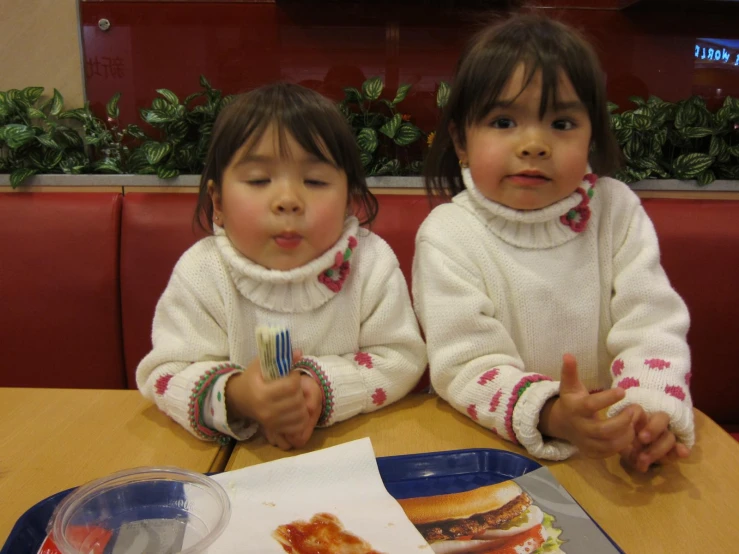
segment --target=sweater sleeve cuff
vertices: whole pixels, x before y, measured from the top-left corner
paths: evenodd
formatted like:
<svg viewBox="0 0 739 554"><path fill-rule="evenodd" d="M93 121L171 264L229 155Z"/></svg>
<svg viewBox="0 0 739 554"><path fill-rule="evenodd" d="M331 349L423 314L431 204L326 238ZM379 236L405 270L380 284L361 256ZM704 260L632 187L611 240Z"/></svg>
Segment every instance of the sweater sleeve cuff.
<svg viewBox="0 0 739 554"><path fill-rule="evenodd" d="M345 360L339 356L327 356L319 358L310 356L305 356L295 364L294 368L311 374L321 386L324 397L324 410L316 426L325 427L349 418L362 412L365 401L365 387L362 379L358 372Z"/></svg>
<svg viewBox="0 0 739 554"><path fill-rule="evenodd" d="M538 428L540 414L546 402L551 398L559 394L559 382L543 380L531 384L522 394L515 405L512 416L513 430L516 438L532 456L543 459L552 460L564 460L577 452L577 448L569 442L558 439L545 440Z"/></svg>
<svg viewBox="0 0 739 554"><path fill-rule="evenodd" d="M633 387L626 390L626 395L624 399L610 407L607 413L609 417L616 415L629 405L638 404L648 413L665 412L670 418L669 428L675 435L678 441L684 444L689 448L693 447L695 443L694 414L691 405L674 397L652 390L641 388Z"/></svg>
<svg viewBox="0 0 739 554"><path fill-rule="evenodd" d="M228 422L228 415L226 405L226 398L225 391L228 380L241 372L236 369L234 371L221 375L214 384L205 400L203 418L205 425L210 428L239 440L246 440L256 433L258 426L255 422L248 421Z"/></svg>

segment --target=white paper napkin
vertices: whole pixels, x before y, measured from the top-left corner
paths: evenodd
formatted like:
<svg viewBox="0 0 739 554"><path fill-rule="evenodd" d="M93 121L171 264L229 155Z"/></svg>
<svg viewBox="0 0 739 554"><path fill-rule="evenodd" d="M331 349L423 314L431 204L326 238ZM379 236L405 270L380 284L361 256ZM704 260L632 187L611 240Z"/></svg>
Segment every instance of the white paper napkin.
<svg viewBox="0 0 739 554"><path fill-rule="evenodd" d="M231 554L244 552L286 554L271 534L279 526L299 520L309 521L316 513L329 513L337 516L346 530L368 542L376 551L388 554L404 554L431 551L424 539L405 515L401 507L385 489L379 473L370 439L365 438L334 447L213 476L225 489L230 499L232 512L229 526L209 550L208 554Z"/></svg>

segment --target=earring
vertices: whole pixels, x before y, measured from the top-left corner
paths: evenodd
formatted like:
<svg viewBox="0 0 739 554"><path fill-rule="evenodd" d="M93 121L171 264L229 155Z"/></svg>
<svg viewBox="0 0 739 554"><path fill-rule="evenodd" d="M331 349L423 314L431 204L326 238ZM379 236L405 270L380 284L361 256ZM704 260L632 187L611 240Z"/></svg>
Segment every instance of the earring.
<svg viewBox="0 0 739 554"><path fill-rule="evenodd" d="M468 163L467 162L460 159L459 162L459 166L461 169L465 169L469 167Z"/></svg>

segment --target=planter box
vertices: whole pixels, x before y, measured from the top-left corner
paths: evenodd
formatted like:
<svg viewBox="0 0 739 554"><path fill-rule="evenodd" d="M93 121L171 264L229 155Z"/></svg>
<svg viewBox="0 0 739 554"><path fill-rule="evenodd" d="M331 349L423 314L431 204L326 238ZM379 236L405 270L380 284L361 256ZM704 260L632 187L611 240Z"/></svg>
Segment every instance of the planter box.
<svg viewBox="0 0 739 554"><path fill-rule="evenodd" d="M702 191L709 192L739 192L739 181L731 180L717 180L708 185L702 186L698 185L695 180L684 181L673 179L650 179L631 184L631 188L636 191L683 191L698 192Z"/></svg>
<svg viewBox="0 0 739 554"><path fill-rule="evenodd" d="M98 174L69 175L53 174L42 174L31 177L23 186L24 189L35 186L80 187L166 187L191 187L196 190L199 185L200 175L182 175L174 179L164 180L152 175L141 175L119 174L114 175ZM369 188L423 188L423 182L421 177L414 176L408 177L386 177L368 177ZM10 186L9 174L0 174L0 186Z"/></svg>
<svg viewBox="0 0 739 554"><path fill-rule="evenodd" d="M105 175L101 174L67 175L44 174L32 177L24 187L42 186L79 187L123 186L128 187L199 187L200 175L182 175L174 179L163 180L151 175ZM683 181L671 179L651 179L631 184L632 189L636 191L684 191L697 192L701 191L712 192L739 192L739 181L723 180L718 180L706 186L698 186L695 181ZM368 177L368 183L371 188L423 189L423 182L421 177L417 176L396 177L392 176ZM0 174L0 186L10 186L9 174Z"/></svg>

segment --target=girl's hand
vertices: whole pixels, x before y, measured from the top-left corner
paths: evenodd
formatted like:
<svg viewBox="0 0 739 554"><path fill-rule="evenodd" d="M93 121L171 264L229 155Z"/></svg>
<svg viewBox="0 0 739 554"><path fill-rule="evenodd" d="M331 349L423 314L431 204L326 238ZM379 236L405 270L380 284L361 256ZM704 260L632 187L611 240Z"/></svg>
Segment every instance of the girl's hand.
<svg viewBox="0 0 739 554"><path fill-rule="evenodd" d="M598 457L606 457L620 452L633 443L635 436L634 421L638 415L640 407L631 405L612 418L602 419L599 412L624 398L625 394L623 389L617 388L591 394L579 380L575 358L571 355L564 354L561 375L559 396L549 400L541 411L539 429L543 435L567 440L578 448L585 456Z"/></svg>
<svg viewBox="0 0 739 554"><path fill-rule="evenodd" d="M295 448L301 448L308 442L322 413L323 405L323 395L319 385L311 376L302 373L301 378L301 386L308 411L308 416L305 422L305 426L301 432L286 437L287 441Z"/></svg>
<svg viewBox="0 0 739 554"><path fill-rule="evenodd" d="M269 429L270 433L287 435L303 431L308 412L301 386L301 376L297 371L284 378L267 382L262 375L259 360L255 359L241 374L230 378L226 386L226 401L229 419L247 419L258 422L264 429Z"/></svg>
<svg viewBox="0 0 739 554"><path fill-rule="evenodd" d="M281 449L285 451L292 449L293 447L292 445L283 434L279 433L273 432L266 428L262 428L262 431L267 441L272 445Z"/></svg>
<svg viewBox="0 0 739 554"><path fill-rule="evenodd" d="M642 411L642 416L638 418L635 427L637 434L632 444L620 452L623 461L627 465L640 472L646 472L653 463L668 463L690 456L690 449L685 445L678 442L675 436L669 429L669 416L663 412L657 412L653 414L647 414Z"/></svg>

